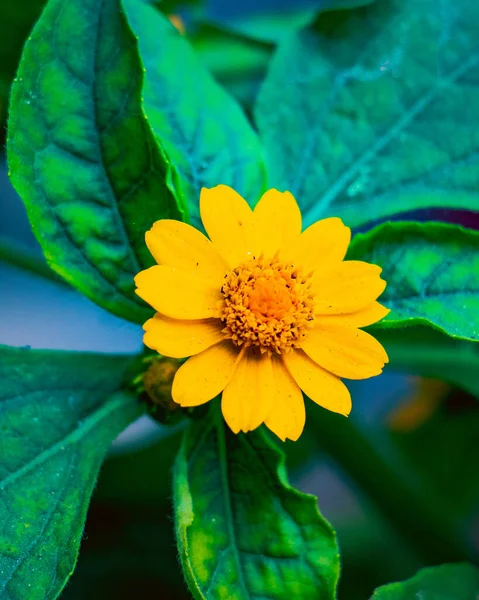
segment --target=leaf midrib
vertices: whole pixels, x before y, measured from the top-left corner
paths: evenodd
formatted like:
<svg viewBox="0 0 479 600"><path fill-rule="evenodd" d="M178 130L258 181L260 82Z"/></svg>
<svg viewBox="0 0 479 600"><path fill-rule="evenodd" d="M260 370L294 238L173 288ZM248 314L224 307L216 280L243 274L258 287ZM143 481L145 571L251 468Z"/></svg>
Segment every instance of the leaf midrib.
<svg viewBox="0 0 479 600"><path fill-rule="evenodd" d="M110 193L113 200L112 204L113 212L116 216L118 231L123 240L123 244L131 251L129 252L137 272L141 271L140 261L135 249L129 240L124 221L121 214L108 167L104 160L102 128L99 127L97 104L98 95L97 84L97 74L100 70L98 60L98 50L100 43L100 34L102 27L103 11L105 4L105 0L97 0L99 3L97 28L94 48L93 71L93 78L91 84L93 107L94 123L97 134L99 153L100 154ZM121 3L117 2L119 10ZM123 18L119 12L119 19ZM130 192L133 186L130 187Z"/></svg>
<svg viewBox="0 0 479 600"><path fill-rule="evenodd" d="M220 470L223 493L225 500L224 504L227 523L227 529L234 560L236 564L238 574L239 586L245 595L245 598L252 599L245 582L244 577L241 560L237 547L236 532L234 526L232 503L232 499L229 484L228 462L226 452L226 443L225 426L223 422L223 418L217 406L214 412L214 416L217 432L218 446L220 462Z"/></svg>
<svg viewBox="0 0 479 600"><path fill-rule="evenodd" d="M457 68L433 87L430 90L423 98L418 100L403 116L395 125L393 125L380 136L372 147L355 160L352 164L326 191L317 205L317 209L311 213L310 218L314 220L325 211L334 200L358 173L362 167L366 164L373 158L395 138L415 117L423 111L446 86L452 83L476 64L477 64L479 56L475 54Z"/></svg>
<svg viewBox="0 0 479 600"><path fill-rule="evenodd" d="M50 209L50 212L57 222L60 228L72 246L77 249L80 254L92 269L94 273L98 274L106 284L127 301L134 309L144 308L144 304L136 296L130 297L119 287L117 283L107 278L103 272L98 269L85 252L83 247L76 242L71 235L68 227L61 221L47 195L41 186L37 189L42 195L44 200ZM113 202L112 212L116 214L121 224L119 231L123 238L123 242L127 241L127 247L135 265L138 265L138 259L134 250L129 243L116 202ZM62 277L68 282L74 284L75 282L69 279L63 268L59 268L54 260L47 260L48 264ZM61 15L66 2L62 2L53 24L51 32L52 40L55 40L55 29L58 25ZM97 38L95 41L95 58L94 73L95 75L98 42L99 34L99 24L97 30ZM113 193L110 180L106 169L103 169L106 175L109 183L110 191L115 199L117 197ZM57 53L56 57L68 70L68 67L62 58L61 53ZM96 78L94 74L93 81L88 83L92 90L93 97ZM96 108L94 106L95 126L98 133L98 128ZM100 157L103 157L100 141L99 142ZM102 7L104 0L100 0ZM52 143L58 145L56 141ZM139 266L136 270L140 271ZM37 105L41 108L41 104Z"/></svg>

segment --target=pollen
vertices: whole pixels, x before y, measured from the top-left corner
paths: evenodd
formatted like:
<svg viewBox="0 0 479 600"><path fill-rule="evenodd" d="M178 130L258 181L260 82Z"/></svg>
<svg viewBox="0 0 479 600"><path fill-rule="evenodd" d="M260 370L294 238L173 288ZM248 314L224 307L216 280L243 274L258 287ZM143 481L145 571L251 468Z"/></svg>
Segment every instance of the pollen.
<svg viewBox="0 0 479 600"><path fill-rule="evenodd" d="M278 354L299 347L308 329L313 326L314 316L314 299L311 287L311 274L305 274L298 268L282 261L276 256L272 259L266 259L262 256L244 262L227 274L221 290L223 296L222 315L221 319L224 324L223 334L239 347L257 347L261 353Z"/></svg>

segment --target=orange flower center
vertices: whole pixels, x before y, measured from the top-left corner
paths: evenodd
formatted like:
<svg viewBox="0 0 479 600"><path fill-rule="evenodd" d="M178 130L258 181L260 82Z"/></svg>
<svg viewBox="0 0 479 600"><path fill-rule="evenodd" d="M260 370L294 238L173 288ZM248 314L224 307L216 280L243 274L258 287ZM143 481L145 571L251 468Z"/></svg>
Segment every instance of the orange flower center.
<svg viewBox="0 0 479 600"><path fill-rule="evenodd" d="M278 353L300 346L307 330L311 326L314 319L314 301L311 289L310 275L304 275L298 268L282 262L276 258L271 259L259 258L246 261L227 274L221 290L224 298L223 305L222 320L225 325L223 332L238 346L256 346L261 352Z"/></svg>

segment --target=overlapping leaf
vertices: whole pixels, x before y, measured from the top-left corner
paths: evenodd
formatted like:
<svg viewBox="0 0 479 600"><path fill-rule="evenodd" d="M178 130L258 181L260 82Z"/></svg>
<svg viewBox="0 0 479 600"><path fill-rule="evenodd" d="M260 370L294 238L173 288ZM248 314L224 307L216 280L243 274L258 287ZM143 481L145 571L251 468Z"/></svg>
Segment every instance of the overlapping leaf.
<svg viewBox="0 0 479 600"><path fill-rule="evenodd" d="M255 203L263 190L265 178L262 151L258 138L238 104L214 80L186 41L155 6L136 0L122 0L133 30L139 39L140 50L146 68L144 94L145 109L151 126L179 175L174 184L179 196L187 201L191 220L196 225L200 225L198 204L200 188L226 184L230 185L251 202Z"/></svg>
<svg viewBox="0 0 479 600"><path fill-rule="evenodd" d="M265 597L276 600L288 600L292 598L330 600L334 598L339 572L339 559L335 536L330 526L319 514L316 498L298 492L288 484L281 454L262 431L235 435L228 430L219 412L214 407L204 419L193 424L187 432L175 466L174 490L177 538L184 571L191 591L197 599L218 598L245 600Z"/></svg>
<svg viewBox="0 0 479 600"><path fill-rule="evenodd" d="M120 10L119 0L50 0L25 47L17 78L12 90L8 147L9 166L12 181L25 203L33 229L51 266L71 283L100 305L127 319L142 322L151 313L134 293L133 276L152 261L144 242L144 233L156 219L164 217L181 218L180 210L166 184L168 166L142 112L141 93L143 72L134 38Z"/></svg>
<svg viewBox="0 0 479 600"><path fill-rule="evenodd" d="M428 600L472 600L479 595L479 569L464 563L459 564L447 564L436 567L423 569L410 579L404 582L390 584L377 589L371 600Z"/></svg>
<svg viewBox="0 0 479 600"><path fill-rule="evenodd" d="M477 35L479 24L479 4L465 0L438 4L435 0L384 0L356 10L326 12L320 15L315 24L292 35L281 43L259 97L256 113L257 121L266 150L270 185L289 190L296 196L305 212L306 224L328 215L340 216L352 227L410 210L433 207L479 209L479 138L476 134L479 124L479 47Z"/></svg>
<svg viewBox="0 0 479 600"><path fill-rule="evenodd" d="M382 328L426 324L431 325L454 337L479 341L479 232L452 225L432 223L395 222L382 225L365 234L355 236L347 257L368 261L381 266L387 286L380 300L392 311L378 326Z"/></svg>
<svg viewBox="0 0 479 600"><path fill-rule="evenodd" d="M0 595L2 599L30 600L34 598L56 598L65 584L74 567L82 536L86 512L101 462L112 440L140 412L135 399L126 393L118 392L130 362L129 357L33 350L0 346L0 518Z"/></svg>

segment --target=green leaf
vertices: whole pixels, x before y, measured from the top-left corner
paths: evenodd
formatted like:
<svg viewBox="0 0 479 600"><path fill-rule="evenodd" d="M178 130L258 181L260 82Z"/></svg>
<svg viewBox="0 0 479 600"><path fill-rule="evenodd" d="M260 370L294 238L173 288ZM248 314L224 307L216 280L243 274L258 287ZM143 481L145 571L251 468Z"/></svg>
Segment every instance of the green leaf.
<svg viewBox="0 0 479 600"><path fill-rule="evenodd" d="M304 600L334 599L339 574L339 558L335 535L331 527L319 514L316 498L300 493L288 484L284 464L284 456L261 430L249 434L234 435L226 426L218 407L214 406L203 420L193 423L187 431L174 469L174 496L177 537L182 564L190 590L196 599L234 599L267 598L277 600L296 598Z"/></svg>
<svg viewBox="0 0 479 600"><path fill-rule="evenodd" d="M454 337L479 341L479 232L452 225L437 223L392 222L377 227L365 234L355 236L348 252L348 258L362 260L379 265L383 270L382 277L387 281L387 287L380 299L392 312L376 326L380 328L399 327L422 324L430 325Z"/></svg>
<svg viewBox="0 0 479 600"><path fill-rule="evenodd" d="M391 584L377 588L371 600L472 600L479 595L479 569L466 563L448 564L420 570L415 576L404 582Z"/></svg>
<svg viewBox="0 0 479 600"><path fill-rule="evenodd" d="M416 326L399 329L381 329L380 325L370 329L373 334L385 348L390 360L390 368L413 374L440 379L448 382L479 398L479 379L477 375L479 371L479 346L478 342L472 342L450 337L438 331L425 326Z"/></svg>
<svg viewBox="0 0 479 600"><path fill-rule="evenodd" d="M236 101L213 79L187 42L156 7L134 0L122 0L133 30L139 38L140 49L146 69L144 92L144 102L150 125L179 175L175 187L179 196L186 200L192 222L197 226L201 225L199 217L199 195L202 187L213 187L219 184L229 184L253 204L263 191L265 178L262 151L258 138Z"/></svg>
<svg viewBox="0 0 479 600"><path fill-rule="evenodd" d="M0 502L0 598L10 599L56 598L73 570L82 536L86 512L101 462L112 440L139 412L138 404L131 395L118 391L130 365L130 357L37 350L0 346Z"/></svg>
<svg viewBox="0 0 479 600"><path fill-rule="evenodd" d="M153 263L145 244L144 234L158 218L180 218L181 213L166 185L167 165L142 111L141 92L143 73L134 38L120 9L119 0L70 0L50 0L26 45L16 81L12 89L8 147L9 165L12 181L25 203L33 229L51 266L69 282L103 307L129 320L142 322L152 313L134 293L133 275Z"/></svg>
<svg viewBox="0 0 479 600"><path fill-rule="evenodd" d="M479 210L479 136L475 134L479 125L479 56L477 42L479 22L479 3L466 1L448 2L438 11L437 0L383 0L369 6L347 11L325 12L319 16L316 23L292 35L280 45L258 99L256 118L265 146L270 185L290 190L303 208L306 225L328 215L340 216L352 227L407 211L434 207Z"/></svg>

